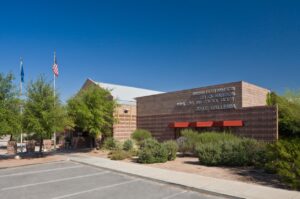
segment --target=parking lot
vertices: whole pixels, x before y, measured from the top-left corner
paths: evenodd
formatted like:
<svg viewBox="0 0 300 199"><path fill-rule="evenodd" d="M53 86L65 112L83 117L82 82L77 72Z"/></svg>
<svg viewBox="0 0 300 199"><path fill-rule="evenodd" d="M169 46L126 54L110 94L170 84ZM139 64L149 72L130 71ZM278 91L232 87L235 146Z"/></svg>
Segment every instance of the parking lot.
<svg viewBox="0 0 300 199"><path fill-rule="evenodd" d="M27 166L13 168L3 169L0 170L0 198L6 199L25 198L31 199L38 198L46 199L81 198L96 199L103 198L107 198L122 199L126 198L141 199L155 198L165 199L169 198L176 199L182 198L187 199L201 198L206 199L213 199L218 197L187 190L166 184L156 182L126 175L81 164L68 161L63 161L61 162L57 162Z"/></svg>

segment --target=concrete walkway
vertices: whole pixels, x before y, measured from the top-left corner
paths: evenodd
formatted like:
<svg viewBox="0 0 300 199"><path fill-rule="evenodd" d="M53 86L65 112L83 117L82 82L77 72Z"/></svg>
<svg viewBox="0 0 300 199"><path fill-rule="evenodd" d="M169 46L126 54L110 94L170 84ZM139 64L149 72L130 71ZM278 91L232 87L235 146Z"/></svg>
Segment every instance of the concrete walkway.
<svg viewBox="0 0 300 199"><path fill-rule="evenodd" d="M145 178L153 180L177 185L196 190L202 192L208 193L212 193L218 195L229 196L239 198L243 198L264 199L268 198L275 199L300 199L300 192L273 188L259 185L249 184L241 182L214 178L193 174L162 169L150 167L149 166L136 164L110 160L105 158L93 157L85 155L69 155L70 160L90 165L115 171Z"/></svg>

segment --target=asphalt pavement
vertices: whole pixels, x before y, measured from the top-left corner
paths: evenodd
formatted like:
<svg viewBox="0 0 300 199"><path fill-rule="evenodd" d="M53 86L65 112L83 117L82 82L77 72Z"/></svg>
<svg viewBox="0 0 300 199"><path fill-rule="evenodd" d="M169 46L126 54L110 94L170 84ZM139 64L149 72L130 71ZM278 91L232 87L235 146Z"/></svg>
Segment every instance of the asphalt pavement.
<svg viewBox="0 0 300 199"><path fill-rule="evenodd" d="M222 197L200 193L167 184L115 172L69 161L58 162L34 165L4 169L0 169L0 198L7 199L55 199L71 198L97 199L101 198L124 199L179 199L216 199Z"/></svg>

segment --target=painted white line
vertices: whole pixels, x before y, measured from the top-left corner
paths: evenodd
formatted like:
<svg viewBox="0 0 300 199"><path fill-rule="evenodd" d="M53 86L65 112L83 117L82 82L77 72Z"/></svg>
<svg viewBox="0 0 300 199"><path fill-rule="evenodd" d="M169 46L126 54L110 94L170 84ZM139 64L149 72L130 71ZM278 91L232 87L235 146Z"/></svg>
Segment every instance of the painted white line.
<svg viewBox="0 0 300 199"><path fill-rule="evenodd" d="M87 190L83 191L70 194L60 196L52 198L53 199L61 199L70 197L86 193L100 190L107 189L122 185L127 184L134 182L139 181L139 179L133 179L135 180L131 180L119 183L108 185L100 187Z"/></svg>
<svg viewBox="0 0 300 199"><path fill-rule="evenodd" d="M60 168L48 169L35 171L31 171L18 173L3 175L0 175L0 178L7 177L19 176L24 175L32 174L41 173L55 171L60 170L64 170L68 169L77 168L83 167L83 165L76 165L78 166L73 166Z"/></svg>
<svg viewBox="0 0 300 199"><path fill-rule="evenodd" d="M53 183L58 182L71 180L81 178L94 176L101 175L108 173L110 172L108 171L103 171L105 172L100 172L91 174L78 176L66 178L59 179L48 181L37 183L28 184L17 186L3 188L1 189L2 191L16 189L21 188L25 188L27 187L40 185Z"/></svg>
<svg viewBox="0 0 300 199"><path fill-rule="evenodd" d="M188 191L182 191L177 193L161 198L164 199L169 199L179 195L187 192Z"/></svg>
<svg viewBox="0 0 300 199"><path fill-rule="evenodd" d="M49 162L43 163L39 163L26 165L22 165L11 168L6 168L0 169L0 173L2 171L6 171L19 169L28 168L35 167L43 165L53 164L66 163L70 163L78 165L80 163L74 162L72 162L63 160L61 161Z"/></svg>

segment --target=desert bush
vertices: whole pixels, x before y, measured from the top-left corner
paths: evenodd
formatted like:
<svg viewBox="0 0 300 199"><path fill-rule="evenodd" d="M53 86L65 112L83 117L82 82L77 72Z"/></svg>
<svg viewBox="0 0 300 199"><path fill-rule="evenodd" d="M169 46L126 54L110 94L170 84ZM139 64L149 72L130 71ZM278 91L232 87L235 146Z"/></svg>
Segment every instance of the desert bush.
<svg viewBox="0 0 300 199"><path fill-rule="evenodd" d="M156 140L152 138L148 138L143 141L140 146L140 150L138 153L138 162L141 163L151 163L166 162L168 159L168 151L164 145L160 143Z"/></svg>
<svg viewBox="0 0 300 199"><path fill-rule="evenodd" d="M256 165L260 163L262 156L260 156L264 153L265 149L265 144L262 143L257 141L257 140L245 138L240 138L229 141L230 140L228 140L222 143L222 160L221 164L229 166L239 166Z"/></svg>
<svg viewBox="0 0 300 199"><path fill-rule="evenodd" d="M265 149L265 144L253 139L245 138L240 138L236 136L230 134L210 133L204 133L199 135L198 142L196 148L196 152L198 156L200 164L212 166L222 165L229 166L238 166L255 165L260 162Z"/></svg>
<svg viewBox="0 0 300 199"><path fill-rule="evenodd" d="M221 145L216 143L217 144L210 143L206 143L208 144L199 144L196 148L197 151L200 164L202 164L210 166L218 165L221 161Z"/></svg>
<svg viewBox="0 0 300 199"><path fill-rule="evenodd" d="M123 150L127 151L131 151L133 149L133 145L134 145L132 140L129 139L127 140L123 143Z"/></svg>
<svg viewBox="0 0 300 199"><path fill-rule="evenodd" d="M292 188L300 190L300 138L296 138L298 139L281 140L273 144L269 144L267 147L266 154L265 153L266 162L264 166L267 172L275 173L279 175L282 181L286 183Z"/></svg>
<svg viewBox="0 0 300 199"><path fill-rule="evenodd" d="M110 155L109 153L109 158L112 160L122 160L128 158L130 158L132 155L130 152L118 149L118 150L111 151Z"/></svg>
<svg viewBox="0 0 300 199"><path fill-rule="evenodd" d="M139 150L138 150L134 148L131 150L127 152L130 152L131 156L138 156Z"/></svg>
<svg viewBox="0 0 300 199"><path fill-rule="evenodd" d="M176 154L178 150L178 146L176 142L171 140L164 142L163 144L166 149L168 153L168 160L175 160L176 158Z"/></svg>
<svg viewBox="0 0 300 199"><path fill-rule="evenodd" d="M136 130L131 134L131 138L133 139L139 144L144 140L152 137L151 133L149 131L142 129L138 129Z"/></svg>
<svg viewBox="0 0 300 199"><path fill-rule="evenodd" d="M114 150L120 148L120 143L112 137L108 137L104 140L103 147L105 149L110 150Z"/></svg>
<svg viewBox="0 0 300 199"><path fill-rule="evenodd" d="M247 165L251 165L258 166L262 164L265 161L266 143L261 141L258 141L254 139L244 138L242 143L244 151L248 152L247 153L247 158L248 162Z"/></svg>
<svg viewBox="0 0 300 199"><path fill-rule="evenodd" d="M144 150L139 151L138 156L138 160L136 160L140 163L153 163L157 162L157 161L153 154L153 151L148 149L148 150L146 149L142 149Z"/></svg>
<svg viewBox="0 0 300 199"><path fill-rule="evenodd" d="M182 136L183 137L178 138L177 141L179 148L179 152L182 152L183 154L187 153L191 153L192 154L197 155L196 151L196 147L200 145L201 143L205 144L212 143L217 143L222 141L239 139L239 138L233 135L228 133L212 132L202 132L200 133L197 131L189 129L186 129L181 132Z"/></svg>
<svg viewBox="0 0 300 199"><path fill-rule="evenodd" d="M178 152L181 152L182 154L186 154L189 150L190 147L186 146L187 140L185 137L182 136L180 137L176 140L178 147Z"/></svg>
<svg viewBox="0 0 300 199"><path fill-rule="evenodd" d="M179 148L180 152L186 153L188 152L194 154L195 154L195 150L196 146L199 141L199 132L190 129L186 129L182 131L181 134L183 138L179 138L182 139L179 141L182 141L177 144L179 144Z"/></svg>
<svg viewBox="0 0 300 199"><path fill-rule="evenodd" d="M240 139L240 138L230 133L222 132L205 132L201 133L198 133L198 135L197 142L204 143L214 143L222 141L230 141Z"/></svg>
<svg viewBox="0 0 300 199"><path fill-rule="evenodd" d="M240 166L243 161L244 163L245 159L245 154L243 148L241 147L240 140L225 140L227 141L222 141L218 142L218 145L220 149L220 161L216 164L219 165L238 166Z"/></svg>

